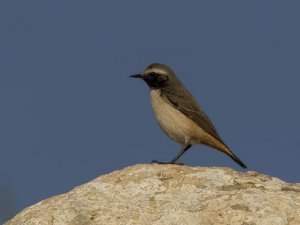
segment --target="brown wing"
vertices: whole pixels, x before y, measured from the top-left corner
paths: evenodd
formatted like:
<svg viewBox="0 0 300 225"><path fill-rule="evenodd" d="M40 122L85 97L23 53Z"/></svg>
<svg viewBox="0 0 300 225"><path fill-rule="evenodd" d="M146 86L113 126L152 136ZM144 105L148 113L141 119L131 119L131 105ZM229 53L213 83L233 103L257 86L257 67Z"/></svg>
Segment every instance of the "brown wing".
<svg viewBox="0 0 300 225"><path fill-rule="evenodd" d="M217 132L214 126L206 114L202 110L188 90L183 87L178 88L174 92L174 88L170 88L167 86L161 89L163 96L168 99L168 100L174 107L180 111L185 115L191 119L202 128L202 129L215 138L227 148L227 149L221 151L229 156L243 168L247 168L245 164L229 149L220 137Z"/></svg>
<svg viewBox="0 0 300 225"><path fill-rule="evenodd" d="M189 91L183 88L180 88L180 90L174 91L174 88L165 87L161 90L163 95L167 98L174 107L180 111L185 115L191 119L196 123L205 131L226 146L218 134L214 126L208 117L201 109Z"/></svg>

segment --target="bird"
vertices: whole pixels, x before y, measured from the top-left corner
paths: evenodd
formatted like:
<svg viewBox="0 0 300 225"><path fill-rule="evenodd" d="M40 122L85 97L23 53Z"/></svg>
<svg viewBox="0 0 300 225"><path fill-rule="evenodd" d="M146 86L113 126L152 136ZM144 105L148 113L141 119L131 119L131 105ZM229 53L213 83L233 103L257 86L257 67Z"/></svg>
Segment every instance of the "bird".
<svg viewBox="0 0 300 225"><path fill-rule="evenodd" d="M224 153L228 156L243 168L247 168L245 164L235 155L220 137L214 125L189 91L178 78L173 70L167 65L159 63L151 63L143 72L129 76L132 78L139 78L145 81L150 89L151 103L157 121L161 129L173 140L181 145L181 148L178 154L169 162L164 162L153 160L152 163L165 164L180 164L176 162L186 151L196 144L200 144L205 145Z"/></svg>

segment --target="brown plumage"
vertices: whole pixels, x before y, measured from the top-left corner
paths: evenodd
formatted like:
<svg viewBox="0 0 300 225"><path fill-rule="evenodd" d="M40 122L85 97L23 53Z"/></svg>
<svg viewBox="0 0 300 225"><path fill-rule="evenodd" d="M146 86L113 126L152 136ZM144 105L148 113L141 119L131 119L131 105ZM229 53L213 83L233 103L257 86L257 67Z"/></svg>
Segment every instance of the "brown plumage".
<svg viewBox="0 0 300 225"><path fill-rule="evenodd" d="M182 149L176 157L168 163L175 163L178 158L194 144L204 144L214 148L228 155L243 168L246 168L245 164L229 149L219 135L216 129L208 117L200 107L192 95L183 85L172 70L167 65L155 63L147 67L141 74L131 76L141 78L147 83L151 90L151 100L153 109L157 120L161 128L170 138L183 145ZM154 161L160 163L162 162Z"/></svg>

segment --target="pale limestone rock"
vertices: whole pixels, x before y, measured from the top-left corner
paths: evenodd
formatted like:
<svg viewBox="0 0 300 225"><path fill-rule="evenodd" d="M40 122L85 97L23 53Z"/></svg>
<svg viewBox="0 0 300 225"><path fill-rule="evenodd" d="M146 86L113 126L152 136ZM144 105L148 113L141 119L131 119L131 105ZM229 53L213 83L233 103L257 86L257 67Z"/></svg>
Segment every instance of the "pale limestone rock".
<svg viewBox="0 0 300 225"><path fill-rule="evenodd" d="M171 165L136 165L99 177L64 194L47 199L25 209L4 225L83 225L87 224L116 225L218 225L228 224L233 225L281 225L285 224L294 225L300 225L300 184L288 184L276 178L252 172L240 173L227 168L208 168Z"/></svg>

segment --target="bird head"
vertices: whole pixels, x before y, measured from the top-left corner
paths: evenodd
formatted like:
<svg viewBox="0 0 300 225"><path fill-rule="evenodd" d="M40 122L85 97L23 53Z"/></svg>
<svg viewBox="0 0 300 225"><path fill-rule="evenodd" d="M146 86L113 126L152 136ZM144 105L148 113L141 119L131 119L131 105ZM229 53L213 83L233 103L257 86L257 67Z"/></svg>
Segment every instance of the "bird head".
<svg viewBox="0 0 300 225"><path fill-rule="evenodd" d="M173 71L166 65L157 63L154 63L150 65L141 73L132 75L129 77L136 78L140 78L144 80L146 82L150 89L159 89L169 85L170 81L175 75Z"/></svg>

